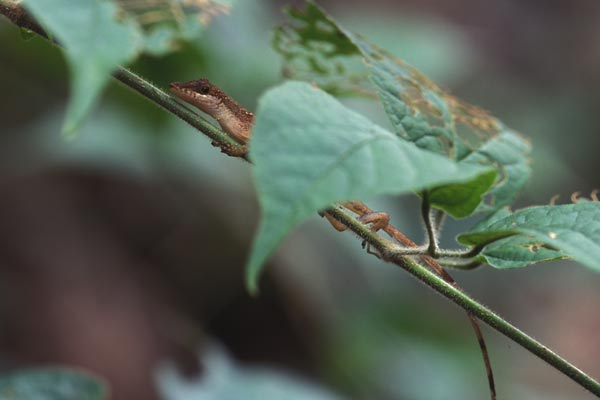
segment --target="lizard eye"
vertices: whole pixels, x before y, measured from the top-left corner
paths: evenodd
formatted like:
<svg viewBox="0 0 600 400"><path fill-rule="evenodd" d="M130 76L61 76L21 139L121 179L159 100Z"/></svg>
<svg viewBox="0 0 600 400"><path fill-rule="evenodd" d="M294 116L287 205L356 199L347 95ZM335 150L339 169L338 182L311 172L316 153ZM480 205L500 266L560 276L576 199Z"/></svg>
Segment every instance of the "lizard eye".
<svg viewBox="0 0 600 400"><path fill-rule="evenodd" d="M205 85L203 86L201 86L199 90L201 94L208 94L210 90L210 87Z"/></svg>

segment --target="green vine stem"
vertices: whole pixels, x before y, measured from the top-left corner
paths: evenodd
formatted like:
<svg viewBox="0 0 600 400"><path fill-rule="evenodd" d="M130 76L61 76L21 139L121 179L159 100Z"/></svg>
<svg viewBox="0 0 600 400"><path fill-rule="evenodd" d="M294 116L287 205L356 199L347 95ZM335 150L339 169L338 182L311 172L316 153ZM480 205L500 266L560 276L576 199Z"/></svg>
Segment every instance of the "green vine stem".
<svg viewBox="0 0 600 400"><path fill-rule="evenodd" d="M496 330L531 352L600 398L600 384L592 378L545 346L517 328L492 311L476 301L409 257L397 251L398 246L371 230L347 211L339 207L332 207L326 211L381 253L382 259L397 265L425 284ZM175 101L166 93L127 69L120 67L112 74L115 78L138 93L175 115L206 135L219 145L238 145L229 136L206 120ZM40 27L24 13L20 7L0 1L0 14L4 15L19 27L31 30L44 37L48 38Z"/></svg>

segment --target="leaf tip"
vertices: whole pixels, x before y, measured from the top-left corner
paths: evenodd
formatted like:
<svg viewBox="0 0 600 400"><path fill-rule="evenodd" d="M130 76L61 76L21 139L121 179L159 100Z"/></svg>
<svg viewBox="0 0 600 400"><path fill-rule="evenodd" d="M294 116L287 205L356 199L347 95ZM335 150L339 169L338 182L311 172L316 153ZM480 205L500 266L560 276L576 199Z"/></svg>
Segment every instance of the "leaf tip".
<svg viewBox="0 0 600 400"><path fill-rule="evenodd" d="M245 285L247 291L251 297L257 297L259 294L259 283L260 272L262 269L262 263L257 263L256 258L252 255L246 267Z"/></svg>
<svg viewBox="0 0 600 400"><path fill-rule="evenodd" d="M70 116L68 110L66 115L61 128L61 134L64 139L68 140L72 140L76 138L83 122L81 117L78 118L71 115Z"/></svg>
<svg viewBox="0 0 600 400"><path fill-rule="evenodd" d="M71 122L65 122L61 130L61 134L63 138L70 141L75 139L77 135L78 129L78 124Z"/></svg>
<svg viewBox="0 0 600 400"><path fill-rule="evenodd" d="M251 280L247 280L246 283L246 289L250 296L254 298L258 297L260 293L260 290L258 286L258 282L254 279Z"/></svg>

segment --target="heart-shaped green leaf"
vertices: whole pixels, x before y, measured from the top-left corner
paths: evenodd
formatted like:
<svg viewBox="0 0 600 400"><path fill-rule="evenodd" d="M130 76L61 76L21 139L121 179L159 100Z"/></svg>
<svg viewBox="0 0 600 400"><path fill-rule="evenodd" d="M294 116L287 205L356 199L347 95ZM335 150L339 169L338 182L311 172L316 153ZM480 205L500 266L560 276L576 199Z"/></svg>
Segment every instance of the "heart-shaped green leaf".
<svg viewBox="0 0 600 400"><path fill-rule="evenodd" d="M247 281L250 290L256 291L258 275L265 260L287 233L304 220L336 201L367 198L383 194L400 194L449 183L470 181L490 172L489 168L470 164L456 163L445 157L420 149L345 107L330 95L308 84L300 82L288 82L267 92L260 100L250 148L255 181L263 214L248 266Z"/></svg>
<svg viewBox="0 0 600 400"><path fill-rule="evenodd" d="M492 211L510 203L528 180L530 173L528 162L529 145L522 138L486 112L455 97L442 89L414 67L346 29L317 5L309 1L304 8L290 10L291 23L276 30L274 37L274 47L283 56L288 74L308 80L315 81L324 89L337 94L352 92L362 95L377 93L397 135L420 147L446 156L454 160L493 166L498 171L498 178L491 190L485 197L486 203L480 207L481 211ZM456 185L438 190L433 205L456 217L465 217L474 212L482 201L481 189L488 182L484 178L481 184L472 183L467 187ZM361 63L351 63L357 59L364 62L368 68L361 67ZM460 203L457 197L449 195L460 193Z"/></svg>

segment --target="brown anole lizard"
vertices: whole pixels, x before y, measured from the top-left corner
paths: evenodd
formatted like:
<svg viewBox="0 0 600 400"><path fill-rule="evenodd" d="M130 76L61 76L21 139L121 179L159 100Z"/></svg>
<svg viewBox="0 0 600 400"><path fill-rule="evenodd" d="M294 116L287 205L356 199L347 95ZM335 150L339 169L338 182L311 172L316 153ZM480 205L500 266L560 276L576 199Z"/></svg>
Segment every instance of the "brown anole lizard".
<svg viewBox="0 0 600 400"><path fill-rule="evenodd" d="M239 157L247 154L247 144L251 135L252 125L254 121L254 115L216 86L211 83L206 79L200 79L189 81L184 83L174 82L170 84L170 88L171 92L184 101L198 108L215 119L219 124L225 133L241 145L234 148L233 146L221 145L222 151L231 156ZM217 145L214 141L212 145Z"/></svg>
<svg viewBox="0 0 600 400"><path fill-rule="evenodd" d="M221 145L222 151L231 156L241 157L247 153L247 145L250 139L254 119L254 115L205 78L182 83L174 82L170 84L171 92L184 101L198 108L215 119L226 134L242 145L235 148L233 146ZM359 219L362 223L369 224L373 231L383 230L391 237L406 247L418 247L415 243L395 228L389 224L389 214L382 212L374 212L361 201L351 201L343 204L344 207L359 215ZM477 320L471 314L467 313L476 335L482 352L488 377L488 381L492 400L496 399L495 387L491 365L482 333ZM456 282L436 260L428 256L420 256L421 261L430 267L448 283L460 289ZM325 212L320 215L324 215L337 231L345 231L347 227L333 218L330 214Z"/></svg>

